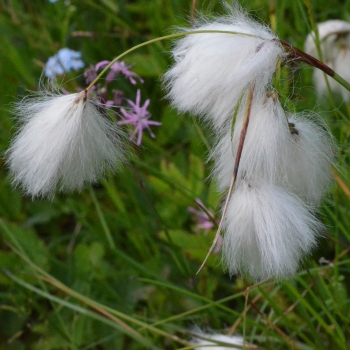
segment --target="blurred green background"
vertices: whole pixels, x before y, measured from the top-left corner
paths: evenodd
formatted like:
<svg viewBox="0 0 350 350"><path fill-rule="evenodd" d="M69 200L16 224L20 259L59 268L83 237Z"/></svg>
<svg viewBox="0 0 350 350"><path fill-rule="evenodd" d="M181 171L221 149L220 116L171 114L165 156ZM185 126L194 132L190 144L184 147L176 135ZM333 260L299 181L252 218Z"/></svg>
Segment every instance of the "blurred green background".
<svg viewBox="0 0 350 350"><path fill-rule="evenodd" d="M246 289L253 284L245 278L231 278L223 271L219 255L212 255L200 275L195 275L210 246L216 230L197 232L194 218L188 210L189 206L196 207L195 199L199 197L209 209L218 214L221 196L208 178L212 165L206 161L210 139L207 131L191 115L180 115L165 101L160 78L172 62L170 55L171 41L163 41L136 51L125 58L126 64L135 64L133 70L145 80L144 85L133 86L124 79L118 79L113 86L124 91L126 97L134 99L138 87L142 90L142 100L151 99L149 110L153 119L162 122L162 126L154 129L156 139L144 136L143 148L134 147L135 157L122 170L80 193L58 194L53 201L28 199L12 186L2 157L0 175L0 350L45 349L171 349L190 348L190 333L194 325L207 329L244 335L246 341L264 349L346 349L350 347L349 322L349 263L350 237L349 200L345 191L349 184L349 108L334 96L324 101L318 100L312 82L312 68L301 66L298 70L285 68L280 88L282 96L296 110L317 110L326 121L339 145L338 170L339 178L323 203L320 216L328 229L327 235L294 279L280 283L270 282ZM59 0L54 3L43 0L0 0L0 109L0 151L5 151L16 129L11 104L38 87L43 68L49 57L65 47L81 52L86 67L103 60L109 60L135 45L156 37L172 33L176 26L187 26L195 7L201 14L223 13L222 5L216 0L142 0L128 1L106 0ZM335 18L350 21L350 1L308 0L253 0L240 3L259 21L268 22L282 39L301 49L313 23ZM84 84L83 69L60 77L65 88L72 92Z"/></svg>

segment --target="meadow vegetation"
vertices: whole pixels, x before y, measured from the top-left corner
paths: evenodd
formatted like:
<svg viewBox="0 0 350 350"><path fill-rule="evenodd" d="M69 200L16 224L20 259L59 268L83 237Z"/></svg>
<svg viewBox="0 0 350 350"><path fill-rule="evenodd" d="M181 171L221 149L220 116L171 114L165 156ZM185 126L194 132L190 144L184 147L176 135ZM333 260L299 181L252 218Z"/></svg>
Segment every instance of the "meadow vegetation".
<svg viewBox="0 0 350 350"><path fill-rule="evenodd" d="M349 156L350 106L330 92L328 98L318 98L312 79L312 68L301 64L283 68L277 84L284 104L296 111L314 110L322 116L338 144L337 165L333 170L334 183L322 202L319 217L327 228L312 255L306 257L296 277L282 281L268 281L256 284L244 277L229 276L223 269L220 254L212 254L200 273L195 275L207 253L215 234L215 223L208 229L200 229L189 206L198 210L197 198L218 218L223 197L209 178L213 163L206 160L211 142L208 129L190 114L180 114L169 105L162 87L162 76L173 62L170 53L172 41L161 41L133 52L124 59L145 82L134 85L123 78L117 78L111 86L124 91L126 98L134 99L139 88L143 101L150 98L149 113L162 125L153 129L155 139L145 132L140 147L133 143L133 158L114 174L108 174L104 180L79 192L56 195L53 200L29 198L13 187L3 157L0 172L0 350L45 349L106 349L190 349L194 326L224 334L240 334L245 338L247 348L276 349L348 349L350 345L349 291L350 261L350 161ZM81 52L85 67L113 58L135 45L157 37L173 33L175 26L186 26L196 15L193 6L201 13L223 13L223 7L218 0L100 0L75 0L41 1L0 0L0 72L0 152L6 151L16 129L11 104L37 88L47 59L66 47ZM260 22L268 23L280 38L301 49L308 34L316 23L331 19L340 19L350 22L350 0L253 0L240 3ZM85 85L84 68L58 77L65 89L72 92Z"/></svg>

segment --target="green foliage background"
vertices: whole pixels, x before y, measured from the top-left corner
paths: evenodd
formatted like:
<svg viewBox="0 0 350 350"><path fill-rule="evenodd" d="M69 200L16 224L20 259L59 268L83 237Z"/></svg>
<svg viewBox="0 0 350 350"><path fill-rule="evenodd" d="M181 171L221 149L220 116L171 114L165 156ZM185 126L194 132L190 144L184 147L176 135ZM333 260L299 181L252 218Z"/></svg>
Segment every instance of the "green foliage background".
<svg viewBox="0 0 350 350"><path fill-rule="evenodd" d="M187 208L195 205L194 199L200 198L208 208L218 213L221 196L208 179L212 165L205 160L208 150L208 131L189 115L180 115L168 105L161 87L161 76L172 62L168 52L172 43L168 41L148 46L131 54L125 59L146 82L134 87L121 79L115 83L130 98L134 99L137 87L141 88L143 99L151 98L150 113L164 124L155 131L156 139L145 136L144 147L135 148L135 158L120 171L81 193L57 195L52 202L24 197L11 185L3 159L0 174L0 350L45 349L190 349L190 333L194 324L204 329L243 334L247 342L263 349L346 349L350 347L349 332L349 267L350 233L349 199L336 182L321 207L321 218L328 228L326 236L295 278L281 283L269 282L256 286L244 278L230 278L222 269L219 255L210 257L204 269L196 277L196 272L207 252L215 233L196 232L194 222ZM78 0L50 2L43 0L0 0L0 110L0 150L5 151L15 131L13 118L10 113L12 103L29 90L36 90L45 62L61 48L67 47L81 52L87 66L103 60L109 60L133 46L156 37L172 33L175 26L187 25L193 3L189 0ZM257 20L269 23L281 38L302 49L304 41L313 23L335 18L350 21L350 1L302 0L254 0L241 3ZM283 98L297 110L316 109L327 122L339 144L339 166L337 172L347 187L349 183L349 157L350 109L335 96L325 101L317 100L311 77L311 68L302 66L294 72L287 69L283 71L280 87ZM203 13L224 13L220 2L215 0L197 0L197 9ZM71 91L84 84L83 71L69 73L65 77L65 87ZM329 262L319 263L321 256Z"/></svg>

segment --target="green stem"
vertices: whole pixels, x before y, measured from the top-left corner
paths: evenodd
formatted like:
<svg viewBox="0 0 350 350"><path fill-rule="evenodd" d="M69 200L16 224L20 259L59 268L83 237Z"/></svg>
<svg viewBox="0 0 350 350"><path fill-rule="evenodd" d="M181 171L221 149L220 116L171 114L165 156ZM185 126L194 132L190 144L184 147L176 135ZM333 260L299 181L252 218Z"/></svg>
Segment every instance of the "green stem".
<svg viewBox="0 0 350 350"><path fill-rule="evenodd" d="M116 249L116 247L110 230L105 219L100 205L97 199L94 191L92 187L89 188L90 194L90 195L94 204L104 232L106 237L106 239L109 245L112 249Z"/></svg>
<svg viewBox="0 0 350 350"><path fill-rule="evenodd" d="M209 30L199 30L197 31L192 31L173 34L160 37L152 39L137 45L124 52L112 60L100 73L89 86L85 89L85 93L93 87L97 82L107 71L113 64L121 59L130 53L140 48L159 41L181 37L188 35L201 34L213 34L217 33L224 34L239 35L257 38L265 41L268 40L262 37L244 33L231 31ZM350 91L350 83L349 83L341 77L329 67L314 57L300 50L288 43L284 41L276 39L272 39L279 43L289 51L289 58L296 59L321 70L335 80L349 91Z"/></svg>
<svg viewBox="0 0 350 350"><path fill-rule="evenodd" d="M334 71L334 75L331 77L335 80L349 91L350 91L350 83L345 80L335 72Z"/></svg>
<svg viewBox="0 0 350 350"><path fill-rule="evenodd" d="M312 29L315 36L315 40L316 48L319 59L323 61L323 57L321 47L321 42L318 29L317 23L316 23L312 7L311 1L309 0L304 0L305 5L306 5L309 17L311 24Z"/></svg>
<svg viewBox="0 0 350 350"><path fill-rule="evenodd" d="M251 108L252 104L255 85L253 84L250 88L249 94L247 98L246 106L245 111L244 118L236 154L234 167L233 174L231 182L225 202L221 216L220 222L213 242L202 264L196 274L200 272L214 248L218 240L225 217L229 202L235 185L239 167L241 156L249 122L250 118Z"/></svg>
<svg viewBox="0 0 350 350"><path fill-rule="evenodd" d="M230 34L241 35L251 37L255 37L264 40L264 38L257 36L249 34L231 31L209 30L199 30L197 31L192 31L173 34L160 37L146 41L133 47L121 54L115 58L106 66L89 86L84 90L86 91L90 90L97 82L110 67L116 62L128 54L142 47L153 43L158 42L163 40L172 39L188 35L198 34L213 33Z"/></svg>
<svg viewBox="0 0 350 350"><path fill-rule="evenodd" d="M331 35L337 34L337 32L332 32L332 33L327 35L321 39L319 33L318 28L312 7L312 4L310 0L303 0L307 8L308 13L312 31L313 31L317 53L319 60L323 61L323 53L321 47L321 42L325 41ZM329 99L333 107L344 121L348 122L348 119L339 109L336 105L333 95L333 92L330 86L329 80L325 74L322 74L326 84ZM333 71L333 78L348 90L350 91L345 85L350 85L346 81ZM338 80L338 76L342 82ZM324 73L328 74L325 71ZM334 77L335 74L337 77ZM346 33L346 31L343 32Z"/></svg>

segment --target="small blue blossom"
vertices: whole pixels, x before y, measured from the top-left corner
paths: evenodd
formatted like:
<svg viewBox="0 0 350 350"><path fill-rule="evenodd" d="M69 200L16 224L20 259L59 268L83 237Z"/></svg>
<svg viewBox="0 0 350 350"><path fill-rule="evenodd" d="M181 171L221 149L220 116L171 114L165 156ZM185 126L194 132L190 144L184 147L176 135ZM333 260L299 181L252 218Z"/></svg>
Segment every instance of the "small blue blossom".
<svg viewBox="0 0 350 350"><path fill-rule="evenodd" d="M49 58L46 64L45 69L45 76L51 78L56 75L60 75L71 70L71 69L76 70L84 67L84 63L81 59L81 53L67 48L64 48L59 50L57 54Z"/></svg>
<svg viewBox="0 0 350 350"><path fill-rule="evenodd" d="M49 0L49 2L54 3L58 1L59 0Z"/></svg>

